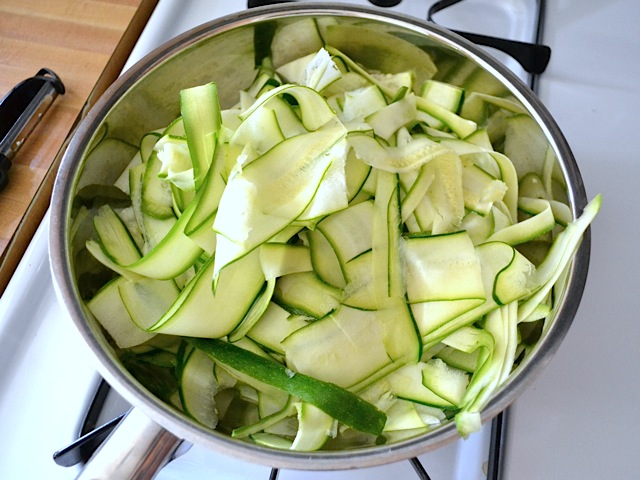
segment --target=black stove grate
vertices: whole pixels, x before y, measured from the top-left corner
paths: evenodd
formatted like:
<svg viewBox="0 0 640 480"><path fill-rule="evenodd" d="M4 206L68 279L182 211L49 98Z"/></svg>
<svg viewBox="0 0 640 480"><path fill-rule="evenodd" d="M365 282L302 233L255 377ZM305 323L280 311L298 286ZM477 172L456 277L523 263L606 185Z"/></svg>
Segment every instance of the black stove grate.
<svg viewBox="0 0 640 480"><path fill-rule="evenodd" d="M534 89L537 76L545 71L550 59L551 49L542 43L543 25L544 27L545 0L537 0L534 41L533 43L519 41L452 29L451 31L478 45L496 49L510 56L520 64L530 76L529 81L530 88ZM441 0L434 3L427 12L427 20L435 23L434 15L465 0Z"/></svg>

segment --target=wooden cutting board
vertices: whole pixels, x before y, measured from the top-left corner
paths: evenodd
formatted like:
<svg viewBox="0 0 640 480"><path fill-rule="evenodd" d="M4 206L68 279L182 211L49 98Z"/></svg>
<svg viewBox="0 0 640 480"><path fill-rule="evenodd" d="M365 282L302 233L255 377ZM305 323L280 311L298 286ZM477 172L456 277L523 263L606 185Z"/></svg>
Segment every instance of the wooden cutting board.
<svg viewBox="0 0 640 480"><path fill-rule="evenodd" d="M67 93L58 97L14 158L9 173L9 184L0 194L0 296L3 292L47 210L58 164L68 140L82 116L119 74L141 32L157 4L157 0L0 0L0 98L4 97L17 83L36 74L39 69L45 67L54 71L62 79Z"/></svg>

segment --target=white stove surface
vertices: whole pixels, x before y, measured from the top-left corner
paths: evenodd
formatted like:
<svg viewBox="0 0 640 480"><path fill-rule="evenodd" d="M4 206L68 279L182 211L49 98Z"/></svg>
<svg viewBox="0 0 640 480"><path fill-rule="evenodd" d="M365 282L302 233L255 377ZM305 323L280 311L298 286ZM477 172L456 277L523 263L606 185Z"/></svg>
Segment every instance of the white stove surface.
<svg viewBox="0 0 640 480"><path fill-rule="evenodd" d="M632 148L640 99L636 82L640 75L640 39L635 28L640 20L640 3L635 1L558 0L547 5L544 42L552 47L552 59L539 84L539 94L563 130L577 158L590 197L602 191L605 203L592 231L592 256L589 279L580 309L566 340L538 380L509 408L508 441L505 478L523 480L580 478L588 480L604 478L635 479L640 468L638 421L640 352L635 343L640 336L640 323L634 318L640 307L636 284L640 255L634 241L640 237L640 228L632 213L640 195L635 183L640 176L637 149ZM94 360L55 298L48 261L48 222L45 218L0 302L0 464L0 479L72 479L79 469L56 466L51 455L75 439L88 394L97 380ZM131 57L128 66L161 43L190 28L208 20L244 8L246 1L161 0ZM533 2L522 0L468 0L456 8L472 5L466 14L442 12L436 19L442 25L521 40L531 28L529 17L521 14ZM420 457L432 480L472 480L485 478L483 463L487 460L488 432L486 426L482 432ZM196 446L161 470L158 480L197 478L268 479L270 469L234 460ZM321 480L379 478L412 479L417 478L408 461L393 465L346 472L280 472L280 480L302 479ZM395 10L424 18L431 2L404 1ZM473 29L475 11L497 7L491 21ZM370 5L367 0L350 3Z"/></svg>
<svg viewBox="0 0 640 480"><path fill-rule="evenodd" d="M506 479L537 479L640 479L640 429L640 380L640 350L636 341L640 338L640 293L638 287L640 263L640 224L635 220L634 207L640 200L640 156L636 145L640 96L637 81L640 75L640 36L637 29L640 19L640 3L635 0L600 1L594 0L558 0L548 2L544 40L553 50L551 61L539 84L539 95L562 129L576 157L590 198L599 192L603 193L603 207L592 228L592 250L589 277L579 311L563 343L541 376L510 409Z"/></svg>

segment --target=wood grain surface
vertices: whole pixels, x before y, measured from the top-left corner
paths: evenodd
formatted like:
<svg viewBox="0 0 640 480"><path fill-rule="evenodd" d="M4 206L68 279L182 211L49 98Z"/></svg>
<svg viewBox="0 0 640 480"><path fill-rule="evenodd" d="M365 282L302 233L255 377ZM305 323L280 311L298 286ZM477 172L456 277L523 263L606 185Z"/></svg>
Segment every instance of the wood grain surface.
<svg viewBox="0 0 640 480"><path fill-rule="evenodd" d="M119 74L158 0L0 0L0 98L4 97L17 83L36 74L39 69L45 67L54 71L63 81L67 93L58 97L14 158L9 173L9 184L0 194L0 296L4 290L38 226L47 210L58 164L70 135L82 116Z"/></svg>

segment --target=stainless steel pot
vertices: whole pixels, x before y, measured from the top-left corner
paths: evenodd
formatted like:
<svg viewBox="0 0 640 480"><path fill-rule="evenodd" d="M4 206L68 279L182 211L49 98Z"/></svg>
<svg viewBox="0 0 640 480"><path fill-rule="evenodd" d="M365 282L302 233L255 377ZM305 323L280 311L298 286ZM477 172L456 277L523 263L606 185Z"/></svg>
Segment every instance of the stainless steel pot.
<svg viewBox="0 0 640 480"><path fill-rule="evenodd" d="M80 187L96 183L111 184L124 168L125 164L89 164L85 159L92 146L104 134L136 144L143 133L164 126L179 114L179 89L211 81L218 81L223 108L236 102L239 89L247 87L253 78L256 58L265 50L274 31L286 24L311 16L387 32L429 52L436 62L474 75L476 88L493 94L508 93L515 97L540 126L556 156L567 186L567 197L575 217L586 204L586 194L576 162L559 128L538 98L514 75L482 50L461 37L435 25L405 16L352 6L329 4L293 4L251 10L219 19L196 28L161 46L122 75L106 92L77 129L62 161L54 189L51 211L50 248L52 269L57 293L85 340L97 357L101 373L135 409L97 455L93 465L88 467L83 478L147 478L166 461L181 439L245 460L282 468L327 470L355 468L383 464L419 455L458 438L455 424L448 423L426 434L392 444L347 451L292 452L267 448L235 440L224 434L204 428L151 394L120 364L98 325L87 312L80 297L70 249L70 230L74 198ZM528 386L548 362L567 332L577 310L586 279L589 258L590 240L587 233L575 258L554 312L550 328L485 409L481 418L486 422L503 410ZM400 70L413 67L416 59L399 51L391 58L380 41L373 41L364 49L356 48L361 42L336 46L372 68ZM153 450L160 445L163 454Z"/></svg>

